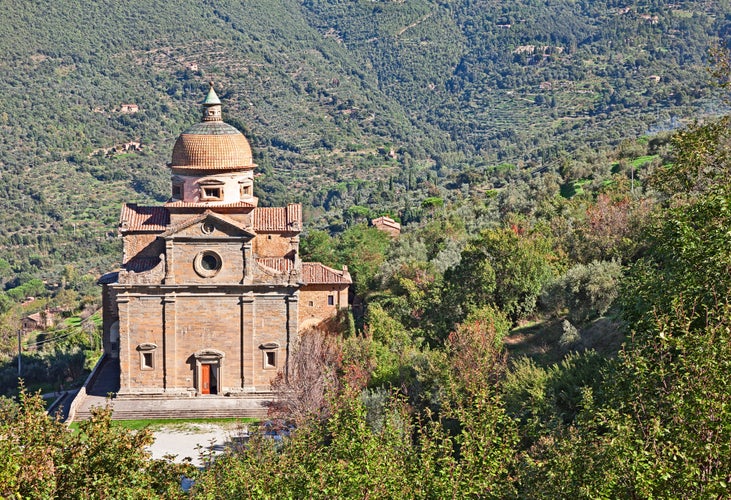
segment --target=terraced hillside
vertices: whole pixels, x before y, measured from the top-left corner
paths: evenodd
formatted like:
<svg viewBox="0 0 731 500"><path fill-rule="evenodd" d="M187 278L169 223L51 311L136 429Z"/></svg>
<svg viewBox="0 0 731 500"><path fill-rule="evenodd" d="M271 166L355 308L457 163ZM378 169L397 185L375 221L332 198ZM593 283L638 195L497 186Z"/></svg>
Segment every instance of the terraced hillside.
<svg viewBox="0 0 731 500"><path fill-rule="evenodd" d="M338 228L348 221L343 211L353 204L396 214L439 194L465 170L486 171L501 163L554 167L557 158L618 143L623 138L671 127L724 109L708 85L706 50L727 33L728 2L543 2L449 1L415 0L405 2L312 0L238 1L231 0L98 2L92 5L76 0L63 0L45 5L9 0L5 9L13 14L0 21L0 83L5 91L0 96L0 249L11 267L0 279L12 286L36 275L53 279L68 262L92 273L112 266L119 252L114 227L121 201L163 201L168 193L168 173L165 168L175 136L197 118L199 101L207 81L214 80L225 103L226 119L243 130L253 143L260 167L256 188L263 204L302 200L311 223ZM130 142L141 142L141 150L121 151ZM122 104L138 104L138 112L123 112Z"/></svg>

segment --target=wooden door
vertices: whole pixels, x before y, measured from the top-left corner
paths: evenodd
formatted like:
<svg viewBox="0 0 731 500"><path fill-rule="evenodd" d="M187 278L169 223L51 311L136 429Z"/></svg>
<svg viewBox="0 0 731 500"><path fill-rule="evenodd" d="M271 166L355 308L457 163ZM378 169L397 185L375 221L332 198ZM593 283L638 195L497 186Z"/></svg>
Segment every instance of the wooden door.
<svg viewBox="0 0 731 500"><path fill-rule="evenodd" d="M202 364L200 372L200 386L201 394L210 394L210 371L211 365L207 364Z"/></svg>

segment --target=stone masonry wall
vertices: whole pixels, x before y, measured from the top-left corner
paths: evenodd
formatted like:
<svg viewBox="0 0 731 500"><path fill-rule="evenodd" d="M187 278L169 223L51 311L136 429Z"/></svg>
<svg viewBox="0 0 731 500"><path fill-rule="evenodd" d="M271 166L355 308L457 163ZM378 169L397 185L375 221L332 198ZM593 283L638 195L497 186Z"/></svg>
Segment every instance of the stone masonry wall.
<svg viewBox="0 0 731 500"><path fill-rule="evenodd" d="M174 347L171 348L170 378L176 388L200 388L197 379L195 353L207 349L219 351L224 355L220 362L219 386L222 392L242 389L242 367L241 308L237 295L226 295L219 293L206 294L182 295L177 296L174 303L170 304L170 315L175 317L175 325L171 325L168 335Z"/></svg>
<svg viewBox="0 0 731 500"><path fill-rule="evenodd" d="M119 304L121 341L120 366L122 373L120 393L195 393L200 387L196 353L220 353L218 384L218 394L269 390L271 379L285 368L288 344L288 329L292 336L296 330L297 301L285 292L244 293L229 289L195 290L181 288L178 292L141 296L123 294L123 301ZM152 369L143 367L141 352L152 352L153 364ZM267 351L274 354L274 364L267 355ZM153 343L157 348L145 351L139 349L149 349Z"/></svg>
<svg viewBox="0 0 731 500"><path fill-rule="evenodd" d="M161 297L152 295L142 297L130 296L129 302L120 304L120 367L122 376L120 391L162 392L163 384L163 337ZM141 366L141 352L138 347L143 344L154 344L158 347L152 351L154 368L150 370L144 370Z"/></svg>
<svg viewBox="0 0 731 500"><path fill-rule="evenodd" d="M250 370L246 370L252 375L252 383L259 390L269 390L271 379L275 377L278 371L285 369L287 346L287 311L288 305L286 297L278 294L273 294L266 296L258 296L254 304L254 321L252 349L252 356L247 359L246 364L251 363ZM274 366L267 366L265 355L266 350L274 352L276 362ZM270 349L262 349L263 346L277 344L278 348ZM292 319L296 321L296 317Z"/></svg>
<svg viewBox="0 0 731 500"><path fill-rule="evenodd" d="M347 285L341 286L339 290L335 289L333 285L320 284L318 285L308 285L304 286L300 289L299 300L299 317L298 321L300 330L316 325L322 321L335 315L338 309L348 305ZM333 296L333 304L329 306L328 301L329 296Z"/></svg>
<svg viewBox="0 0 731 500"><path fill-rule="evenodd" d="M244 274L243 242L239 241L217 242L175 242L173 246L173 283L198 284L233 284L242 282ZM204 251L212 251L219 255L222 263L220 271L214 277L203 277L196 272L194 266L195 256Z"/></svg>
<svg viewBox="0 0 731 500"><path fill-rule="evenodd" d="M258 234L253 240L253 252L259 257L282 257L290 251L292 235L270 234L265 233L263 234Z"/></svg>
<svg viewBox="0 0 731 500"><path fill-rule="evenodd" d="M163 252L164 246L160 243L155 244L158 235L153 233L141 233L137 234L125 234L123 240L124 249L123 252L123 264L127 262L135 256L146 257L156 257Z"/></svg>

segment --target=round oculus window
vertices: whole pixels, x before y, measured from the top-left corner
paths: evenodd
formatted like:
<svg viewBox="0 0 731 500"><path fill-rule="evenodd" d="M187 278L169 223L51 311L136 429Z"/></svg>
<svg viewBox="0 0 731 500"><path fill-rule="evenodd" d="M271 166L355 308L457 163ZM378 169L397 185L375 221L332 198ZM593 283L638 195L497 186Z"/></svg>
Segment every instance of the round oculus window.
<svg viewBox="0 0 731 500"><path fill-rule="evenodd" d="M212 251L204 251L195 256L194 263L194 269L199 275L206 278L215 276L220 270L222 266L222 261L220 256L216 253Z"/></svg>
<svg viewBox="0 0 731 500"><path fill-rule="evenodd" d="M214 226L210 221L206 221L201 225L201 229L202 233L207 234L212 234L215 228Z"/></svg>

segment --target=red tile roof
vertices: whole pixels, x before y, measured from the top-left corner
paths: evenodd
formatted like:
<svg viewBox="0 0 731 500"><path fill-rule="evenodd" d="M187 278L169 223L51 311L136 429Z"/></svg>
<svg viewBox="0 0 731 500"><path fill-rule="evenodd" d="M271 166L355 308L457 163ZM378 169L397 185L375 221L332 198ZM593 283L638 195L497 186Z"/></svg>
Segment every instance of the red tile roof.
<svg viewBox="0 0 731 500"><path fill-rule="evenodd" d="M293 267L294 263L291 259L285 258L257 258L256 260L258 264L263 265L272 269L276 270L280 272L286 272L290 271Z"/></svg>
<svg viewBox="0 0 731 500"><path fill-rule="evenodd" d="M135 204L123 204L120 216L119 227L121 231L164 231L170 222L170 218L169 213L165 207L160 207L138 206Z"/></svg>
<svg viewBox="0 0 731 500"><path fill-rule="evenodd" d="M174 201L165 203L165 207L176 208L252 208L256 207L256 204L241 201L233 203L227 203L223 204L219 202L193 202Z"/></svg>
<svg viewBox="0 0 731 500"><path fill-rule="evenodd" d="M272 207L258 208L253 212L254 216L254 230L257 232L297 232L301 230L302 220L302 209L301 204L290 204L285 207Z"/></svg>
<svg viewBox="0 0 731 500"><path fill-rule="evenodd" d="M352 280L346 268L344 268L342 272L324 265L318 262L302 262L302 273L304 284L351 284Z"/></svg>
<svg viewBox="0 0 731 500"><path fill-rule="evenodd" d="M374 226L378 227L382 225L383 226L399 230L401 229L401 225L389 217L383 216L372 220L371 222Z"/></svg>

